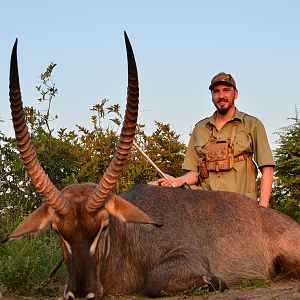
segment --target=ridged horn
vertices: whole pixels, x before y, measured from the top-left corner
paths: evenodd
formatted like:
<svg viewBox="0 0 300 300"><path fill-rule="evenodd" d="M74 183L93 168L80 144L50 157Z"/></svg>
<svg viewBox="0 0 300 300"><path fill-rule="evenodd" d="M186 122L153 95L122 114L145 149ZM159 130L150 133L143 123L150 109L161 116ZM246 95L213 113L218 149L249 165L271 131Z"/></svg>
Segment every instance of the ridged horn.
<svg viewBox="0 0 300 300"><path fill-rule="evenodd" d="M61 214L67 213L69 205L62 196L60 191L55 187L41 166L39 162L30 137L26 123L20 89L18 68L17 55L17 44L18 40L16 39L12 52L11 59L10 72L9 96L11 107L11 111L16 140L20 153L21 158L32 182L45 201L57 212Z"/></svg>
<svg viewBox="0 0 300 300"><path fill-rule="evenodd" d="M86 209L89 213L93 212L102 206L106 198L115 184L118 178L122 172L133 143L137 121L138 111L139 97L138 76L136 64L132 48L126 32L124 32L127 55L128 69L127 101L125 115L119 141L112 160L95 190L86 203Z"/></svg>

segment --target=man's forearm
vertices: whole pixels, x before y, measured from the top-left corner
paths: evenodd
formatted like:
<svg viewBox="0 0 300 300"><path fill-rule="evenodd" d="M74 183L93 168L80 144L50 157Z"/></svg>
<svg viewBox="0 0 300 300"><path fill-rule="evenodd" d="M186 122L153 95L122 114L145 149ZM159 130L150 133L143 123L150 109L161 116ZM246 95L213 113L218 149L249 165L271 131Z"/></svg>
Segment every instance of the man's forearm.
<svg viewBox="0 0 300 300"><path fill-rule="evenodd" d="M190 171L188 172L182 176L176 178L177 184L175 185L180 186L185 183L186 183L190 185L194 184L198 182L198 172L192 171Z"/></svg>
<svg viewBox="0 0 300 300"><path fill-rule="evenodd" d="M264 166L266 167L262 167L260 170L262 173L260 188L260 197L259 204L262 206L266 207L268 206L272 190L273 177L274 169L272 166Z"/></svg>

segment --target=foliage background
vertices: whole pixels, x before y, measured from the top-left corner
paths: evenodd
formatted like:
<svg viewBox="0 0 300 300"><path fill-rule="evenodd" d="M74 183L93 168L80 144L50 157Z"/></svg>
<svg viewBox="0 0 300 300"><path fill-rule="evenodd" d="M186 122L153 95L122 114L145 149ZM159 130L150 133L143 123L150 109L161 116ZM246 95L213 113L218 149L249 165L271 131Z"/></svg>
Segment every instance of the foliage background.
<svg viewBox="0 0 300 300"><path fill-rule="evenodd" d="M296 221L300 222L300 122L298 118L297 109L294 118L292 118L294 124L284 127L279 133L278 147L274 150L275 166L275 181L272 196L272 202L275 209L279 210L295 219Z"/></svg>

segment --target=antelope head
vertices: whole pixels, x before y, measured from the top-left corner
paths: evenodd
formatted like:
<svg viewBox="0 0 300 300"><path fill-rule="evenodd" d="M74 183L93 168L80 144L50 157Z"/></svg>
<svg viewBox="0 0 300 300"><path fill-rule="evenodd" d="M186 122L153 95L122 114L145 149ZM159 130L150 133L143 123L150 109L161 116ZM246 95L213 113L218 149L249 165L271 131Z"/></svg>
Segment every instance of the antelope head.
<svg viewBox="0 0 300 300"><path fill-rule="evenodd" d="M131 149L137 123L139 94L137 69L133 52L127 36L124 32L127 53L128 73L127 104L119 141L112 160L106 171L98 184L88 183L71 185L60 191L53 184L43 169L39 162L30 137L26 123L21 96L18 71L17 54L17 40L12 51L10 70L10 98L12 117L16 139L22 160L32 182L44 200L44 204L33 212L19 224L17 228L9 235L5 241L12 240L30 234L38 233L48 225L58 232L61 240L62 252L68 268L69 277L65 292L65 299L99 299L103 297L103 289L99 277L99 262L107 246L107 229L110 214L124 221L155 224L153 220L143 212L117 195L109 194L122 171L128 155Z"/></svg>

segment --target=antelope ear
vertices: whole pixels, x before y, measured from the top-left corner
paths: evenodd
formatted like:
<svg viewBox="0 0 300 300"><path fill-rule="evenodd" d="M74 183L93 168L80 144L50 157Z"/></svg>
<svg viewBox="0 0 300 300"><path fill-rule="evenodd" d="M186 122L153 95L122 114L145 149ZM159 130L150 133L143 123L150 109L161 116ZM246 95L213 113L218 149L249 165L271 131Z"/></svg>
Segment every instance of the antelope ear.
<svg viewBox="0 0 300 300"><path fill-rule="evenodd" d="M52 209L46 204L45 204L40 207L34 211L21 222L17 227L6 239L2 241L2 243L10 241L17 238L20 238L26 235L39 233L42 230L51 222L52 216Z"/></svg>
<svg viewBox="0 0 300 300"><path fill-rule="evenodd" d="M136 223L149 224L153 224L157 226L161 226L161 225L154 221L152 218L135 206L122 198L114 194L111 198L106 201L105 205L105 209L112 215L126 222Z"/></svg>

